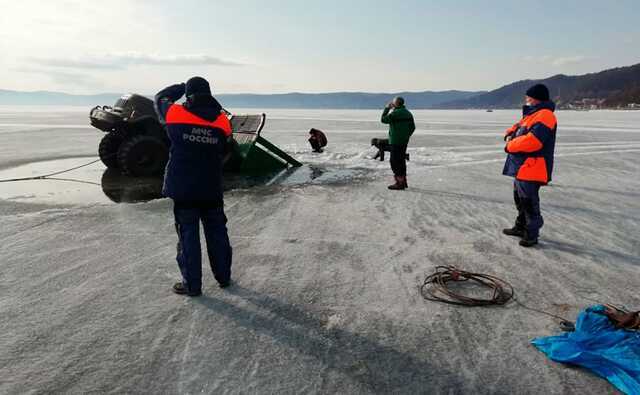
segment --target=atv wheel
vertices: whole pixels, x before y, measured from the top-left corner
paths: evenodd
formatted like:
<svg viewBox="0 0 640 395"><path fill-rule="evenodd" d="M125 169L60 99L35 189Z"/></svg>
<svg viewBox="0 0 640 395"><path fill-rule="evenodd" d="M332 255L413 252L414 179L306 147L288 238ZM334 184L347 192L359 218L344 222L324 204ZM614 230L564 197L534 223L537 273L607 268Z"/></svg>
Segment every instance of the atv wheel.
<svg viewBox="0 0 640 395"><path fill-rule="evenodd" d="M123 141L122 137L114 133L107 133L102 139L99 145L99 156L102 162L109 168L118 168L118 157L117 157L119 148Z"/></svg>
<svg viewBox="0 0 640 395"><path fill-rule="evenodd" d="M137 135L123 142L118 152L118 163L123 173L130 176L150 176L162 174L168 159L168 147L160 139L148 136L141 135Z"/></svg>

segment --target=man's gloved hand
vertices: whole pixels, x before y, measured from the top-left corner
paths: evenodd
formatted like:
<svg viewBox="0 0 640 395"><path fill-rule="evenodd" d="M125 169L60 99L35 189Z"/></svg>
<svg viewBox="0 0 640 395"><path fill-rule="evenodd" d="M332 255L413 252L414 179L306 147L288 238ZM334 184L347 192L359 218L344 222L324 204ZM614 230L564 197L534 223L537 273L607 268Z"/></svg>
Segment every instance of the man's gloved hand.
<svg viewBox="0 0 640 395"><path fill-rule="evenodd" d="M166 116L168 111L172 104L179 100L185 93L185 84L183 83L168 86L156 94L154 100L154 108L158 116L160 123L164 126L166 123Z"/></svg>
<svg viewBox="0 0 640 395"><path fill-rule="evenodd" d="M170 101L175 102L181 98L185 93L185 83L178 83L180 84L175 84L170 86L166 88L162 91L164 97Z"/></svg>

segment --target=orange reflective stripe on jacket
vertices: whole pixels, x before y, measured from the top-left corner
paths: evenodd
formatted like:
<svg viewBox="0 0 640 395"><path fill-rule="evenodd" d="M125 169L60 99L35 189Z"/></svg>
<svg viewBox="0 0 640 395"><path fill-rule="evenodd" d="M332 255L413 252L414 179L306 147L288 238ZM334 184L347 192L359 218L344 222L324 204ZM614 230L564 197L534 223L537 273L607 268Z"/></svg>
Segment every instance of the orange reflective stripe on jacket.
<svg viewBox="0 0 640 395"><path fill-rule="evenodd" d="M232 131L231 124L228 118L223 113L214 121L209 121L198 116L190 112L181 105L177 104L173 104L169 109L167 113L166 120L167 125L174 124L184 124L202 126L219 129L221 130L225 136L231 135Z"/></svg>
<svg viewBox="0 0 640 395"><path fill-rule="evenodd" d="M530 157L525 160L523 164L519 169L516 178L523 181L531 181L538 182L546 184L549 180L548 179L548 174L547 169L546 162L544 157Z"/></svg>
<svg viewBox="0 0 640 395"><path fill-rule="evenodd" d="M543 143L532 133L530 132L525 135L517 137L510 141L507 145L507 151L510 153L515 153L522 152L527 153L534 152L538 151L543 148Z"/></svg>

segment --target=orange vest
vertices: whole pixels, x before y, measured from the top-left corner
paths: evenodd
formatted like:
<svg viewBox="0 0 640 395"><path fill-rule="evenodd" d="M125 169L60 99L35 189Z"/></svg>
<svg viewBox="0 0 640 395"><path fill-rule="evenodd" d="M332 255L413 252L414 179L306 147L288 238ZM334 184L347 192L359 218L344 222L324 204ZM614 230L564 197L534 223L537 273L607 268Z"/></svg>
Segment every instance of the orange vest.
<svg viewBox="0 0 640 395"><path fill-rule="evenodd" d="M215 121L211 121L201 118L190 112L181 105L177 104L173 104L169 109L166 116L166 125L175 124L182 124L202 126L221 130L225 137L231 136L232 132L231 124L228 118L222 113Z"/></svg>

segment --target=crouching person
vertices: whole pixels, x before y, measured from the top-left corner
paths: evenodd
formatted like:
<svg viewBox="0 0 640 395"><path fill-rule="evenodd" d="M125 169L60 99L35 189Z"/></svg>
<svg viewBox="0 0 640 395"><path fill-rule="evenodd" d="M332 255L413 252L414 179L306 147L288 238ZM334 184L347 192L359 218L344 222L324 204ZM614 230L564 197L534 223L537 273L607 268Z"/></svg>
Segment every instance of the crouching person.
<svg viewBox="0 0 640 395"><path fill-rule="evenodd" d="M520 245L524 247L530 247L538 244L539 232L544 223L540 210L539 189L550 182L553 168L557 123L555 113L555 104L550 100L548 88L539 83L528 90L525 98L526 104L523 108L523 118L517 123L506 131L505 138L506 143L505 150L508 154L504 168L503 174L514 178L514 199L516 208L518 212L514 227L502 230L506 235L520 237Z"/></svg>
<svg viewBox="0 0 640 395"><path fill-rule="evenodd" d="M325 134L321 131L317 129L313 128L308 132L310 136L308 140L314 152L319 153L323 153L323 147L327 146L328 141Z"/></svg>
<svg viewBox="0 0 640 395"><path fill-rule="evenodd" d="M183 279L172 287L175 293L191 296L200 296L202 288L202 273L199 223L203 224L210 266L220 287L224 288L230 284L232 253L226 226L227 221L223 206L222 169L225 144L232 131L230 121L222 111L222 107L212 95L207 81L200 77L193 77L185 84L172 85L158 93L155 98L156 111L161 122L165 124L171 144L169 158L166 168L163 190L163 194L174 201L175 226L178 236L177 261ZM173 104L186 93L185 105Z"/></svg>

